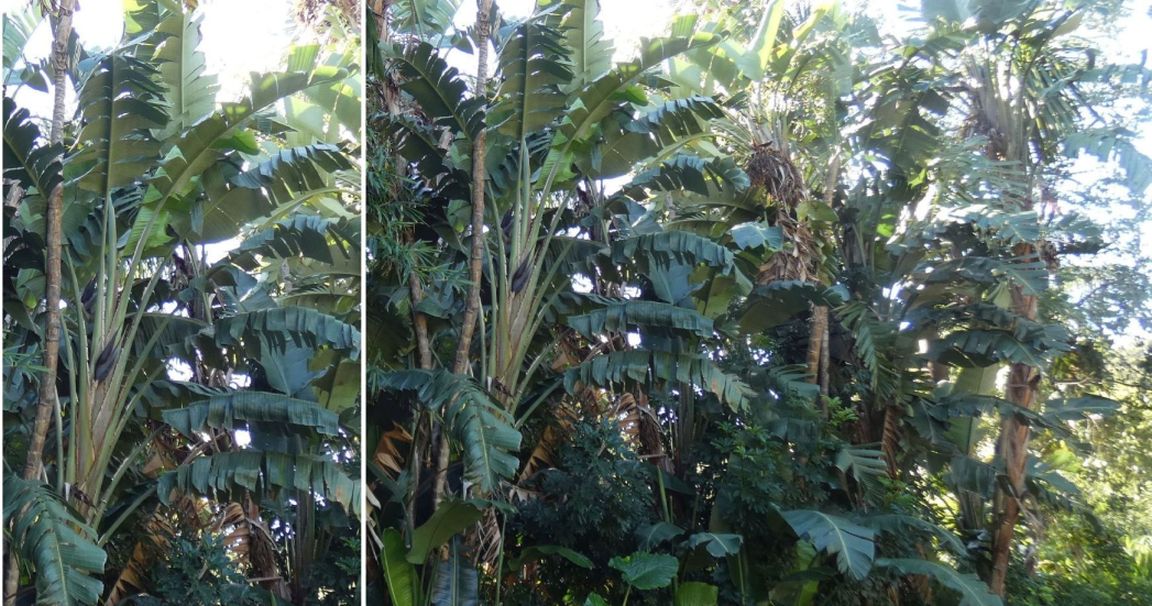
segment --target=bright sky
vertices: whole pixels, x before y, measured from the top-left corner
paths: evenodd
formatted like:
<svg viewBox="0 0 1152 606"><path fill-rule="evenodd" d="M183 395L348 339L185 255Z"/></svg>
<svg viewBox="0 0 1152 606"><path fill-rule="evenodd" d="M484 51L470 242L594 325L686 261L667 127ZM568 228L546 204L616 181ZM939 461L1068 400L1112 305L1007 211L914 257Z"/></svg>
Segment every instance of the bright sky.
<svg viewBox="0 0 1152 606"><path fill-rule="evenodd" d="M247 93L250 73L282 70L282 61L293 38L295 25L290 3L283 0L202 0L200 4L202 41L200 48L205 54L207 72L217 74L221 85L220 100L239 99ZM123 33L123 0L82 0L74 19L74 28L87 49L107 49L118 43ZM24 86L16 96L17 102L37 114L49 117L51 110L51 95ZM34 61L49 56L52 36L45 20L33 35L27 47L27 58ZM219 258L235 244L227 242L209 246L209 257ZM27 0L2 0L5 12L27 6ZM74 103L73 95L68 95L69 107Z"/></svg>
<svg viewBox="0 0 1152 606"><path fill-rule="evenodd" d="M246 87L249 72L273 71L279 67L292 37L294 25L290 3L283 0L201 0L200 9L204 17L202 24L203 43L200 48L206 55L207 71L219 74L224 98L239 98ZM92 49L109 48L118 42L123 32L123 0L82 0L74 19L74 28L85 46ZM44 20L28 44L28 58L35 60L49 56L51 39L48 23ZM35 108L46 102L43 107L50 108L48 95L24 88L17 99L23 105ZM4 12L19 10L28 5L28 0L2 0Z"/></svg>

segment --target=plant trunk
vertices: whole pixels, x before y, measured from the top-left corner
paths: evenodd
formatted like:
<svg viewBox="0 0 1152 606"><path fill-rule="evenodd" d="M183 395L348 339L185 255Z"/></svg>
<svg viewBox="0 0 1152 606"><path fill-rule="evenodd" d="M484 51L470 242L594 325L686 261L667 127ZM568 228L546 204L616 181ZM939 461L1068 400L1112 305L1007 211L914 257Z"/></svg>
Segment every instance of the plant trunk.
<svg viewBox="0 0 1152 606"><path fill-rule="evenodd" d="M480 295L485 247L484 237L486 130L481 128L472 146L471 228L472 234L469 272L470 288L453 366L454 374L464 374L470 366L471 344L481 307ZM493 0L477 0L478 9L476 22L477 54L478 60L475 93L482 98L486 97L488 74L488 40L490 36L490 16ZM434 487L434 503L438 507L443 498L445 491L450 449L447 432L442 429L439 441L437 471Z"/></svg>
<svg viewBox="0 0 1152 606"><path fill-rule="evenodd" d="M28 480L37 479L41 474L43 463L43 451L57 401L56 385L61 323L60 302L61 274L63 183L56 186L48 196L46 214L46 283L45 294L46 316L44 351L44 368L42 372L35 420L22 476ZM51 143L58 143L62 138L65 107L65 90L70 59L69 49L75 0L60 0L57 10L52 53L54 103L50 137ZM5 575L5 605L14 605L19 582L19 571L14 550L10 548Z"/></svg>
<svg viewBox="0 0 1152 606"><path fill-rule="evenodd" d="M470 283L469 296L454 360L453 373L463 374L469 368L471 344L481 306L480 295L483 264L485 252L484 223L486 174L485 169L486 149L486 130L481 128L472 146L471 226L472 238L471 242L469 276ZM483 99L487 85L488 43L492 0L479 0L476 24L478 62L475 93Z"/></svg>
<svg viewBox="0 0 1152 606"><path fill-rule="evenodd" d="M900 409L896 406L890 405L885 408L884 421L881 442L881 449L885 457L889 477L894 480L899 478L899 468L897 464L897 459L899 452L899 425Z"/></svg>
<svg viewBox="0 0 1152 606"><path fill-rule="evenodd" d="M423 300L423 292L419 279L414 272L410 272L409 277L410 299L412 307L412 318L417 340L417 346L419 358L419 368L427 370L433 367L433 363L426 315L416 310L416 306Z"/></svg>
<svg viewBox="0 0 1152 606"><path fill-rule="evenodd" d="M997 520L992 543L992 571L989 583L990 590L999 595L1004 595L1007 572L1009 567L1014 530L1021 513L1021 501L1026 493L1025 470L1030 427L1017 419L1016 415L1008 415L1002 422L998 446L1000 453L1004 460L1009 494L1002 488L1003 508ZM1015 363L1010 366L1006 390L1007 400L1025 409L1031 409L1035 401L1040 377L1036 368L1022 363ZM1038 314L1038 301L1036 296L1025 294L1021 286L1012 286L1012 302L1014 311L1025 319L1035 321ZM1021 257L1029 258L1036 254L1033 246L1025 246L1019 251Z"/></svg>
<svg viewBox="0 0 1152 606"><path fill-rule="evenodd" d="M811 382L819 387L818 405L824 417L828 416L826 397L828 393L828 358L827 349L828 345L829 313L828 306L813 306L807 354L807 360L808 372Z"/></svg>
<svg viewBox="0 0 1152 606"><path fill-rule="evenodd" d="M23 474L24 479L33 480L40 475L43 462L43 450L57 398L56 386L59 351L61 315L60 309L62 229L63 184L59 184L49 194L46 213L46 322L44 352L44 370L42 371L36 417ZM68 42L71 35L74 0L62 0L58 9L52 54L54 97L54 104L50 139L53 144L61 141L65 107L65 88L69 63Z"/></svg>
<svg viewBox="0 0 1152 606"><path fill-rule="evenodd" d="M422 464L420 454L430 438L430 432L422 431L430 414L421 407L416 411L411 453L411 484L413 488L406 496L405 508L409 521L414 527L416 523L416 497L421 478ZM410 299L413 308L412 315L417 341L420 368L426 370L433 369L433 363L427 326L427 319L424 314L416 311L415 307L423 298L422 288L418 277L413 271L409 276Z"/></svg>

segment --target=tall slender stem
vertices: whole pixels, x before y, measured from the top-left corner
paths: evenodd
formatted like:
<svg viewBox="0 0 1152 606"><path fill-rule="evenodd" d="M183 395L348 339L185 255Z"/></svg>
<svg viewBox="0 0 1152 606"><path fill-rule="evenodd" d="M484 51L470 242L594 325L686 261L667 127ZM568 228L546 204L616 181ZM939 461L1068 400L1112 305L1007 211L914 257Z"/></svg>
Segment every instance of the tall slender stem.
<svg viewBox="0 0 1152 606"><path fill-rule="evenodd" d="M41 376L36 415L22 476L29 481L41 477L43 465L43 452L52 418L59 406L56 386L59 351L61 316L60 307L62 231L63 181L55 186L48 196L46 214L46 239L45 295L46 317L43 370ZM52 56L54 101L50 140L54 144L61 142L65 108L65 88L70 60L69 45L75 0L60 0L56 12ZM11 549L6 564L4 584L4 602L6 606L14 606L19 583L19 573L15 549Z"/></svg>
<svg viewBox="0 0 1152 606"><path fill-rule="evenodd" d="M486 130L481 128L472 145L471 228L472 236L470 252L469 277L470 282L469 295L454 360L453 369L454 374L464 374L470 366L471 343L476 327L481 305L480 296L484 259L486 253L484 225L486 171L485 167L486 149ZM490 36L492 0L477 0L476 38L478 62L475 93L483 99L486 95L488 72L488 41ZM441 430L438 452L437 471L434 487L434 503L438 507L443 498L445 491L450 450L447 432Z"/></svg>

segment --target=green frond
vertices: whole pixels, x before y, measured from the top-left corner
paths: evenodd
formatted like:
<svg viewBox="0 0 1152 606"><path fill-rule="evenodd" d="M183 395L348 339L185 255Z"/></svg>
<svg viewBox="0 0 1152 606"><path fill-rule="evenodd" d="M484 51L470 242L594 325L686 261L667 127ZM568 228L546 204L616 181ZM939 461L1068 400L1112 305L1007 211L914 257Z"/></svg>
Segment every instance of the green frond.
<svg viewBox="0 0 1152 606"><path fill-rule="evenodd" d="M559 9L549 15L546 22L563 31L573 75L571 81L565 88L565 92L579 89L603 75L611 68L614 50L611 40L605 37L603 24L599 17L599 0L538 0L536 9L538 13Z"/></svg>
<svg viewBox="0 0 1152 606"><path fill-rule="evenodd" d="M33 190L42 197L46 198L63 179L60 159L63 149L61 145L50 145L41 138L40 130L32 121L28 110L18 107L14 100L4 96L3 103L4 119L3 138L4 136L3 163L5 178L18 180L26 190Z"/></svg>
<svg viewBox="0 0 1152 606"><path fill-rule="evenodd" d="M233 263L250 271L258 267L257 257L287 259L301 257L315 260L330 265L334 262L333 248L343 258L350 258L354 250L359 247L359 227L356 222L346 219L334 219L316 215L296 214L246 237L230 256Z"/></svg>
<svg viewBox="0 0 1152 606"><path fill-rule="evenodd" d="M291 454L244 450L197 457L191 461L161 475L157 485L157 494L163 503L170 504L176 492L212 496L217 492L239 496L235 491L246 490L258 493L279 489L292 489L310 492L319 497L338 504L356 516L360 515L360 481L348 476L340 464L323 455Z"/></svg>
<svg viewBox="0 0 1152 606"><path fill-rule="evenodd" d="M608 117L621 104L621 98L628 98L627 92L653 69L667 60L687 51L718 43L719 38L711 34L700 33L690 37L667 39L646 40L641 42L640 57L630 62L618 65L606 74L598 78L574 96L568 105L572 108L561 129L563 136L561 144L566 146L573 142L584 142L592 137L601 121Z"/></svg>
<svg viewBox="0 0 1152 606"><path fill-rule="evenodd" d="M703 263L715 268L730 270L734 260L733 253L723 246L707 238L687 232L675 231L665 231L651 234L644 234L614 241L611 245L611 258L614 263L626 263L641 257L648 258L654 267L664 267L674 261L693 265Z"/></svg>
<svg viewBox="0 0 1152 606"><path fill-rule="evenodd" d="M953 568L939 563L926 560L914 559L895 559L881 558L876 561L877 567L895 569L905 574L927 575L932 577L943 586L953 590L960 594L959 606L1002 606L1003 602L1000 597L990 592L987 585L973 573L960 573Z"/></svg>
<svg viewBox="0 0 1152 606"><path fill-rule="evenodd" d="M484 126L485 114L482 99L469 95L467 86L460 77L457 69L450 67L435 48L423 41L410 46L393 48L388 57L400 76L402 90L413 97L425 115L438 125L448 127L470 139L474 138Z"/></svg>
<svg viewBox="0 0 1152 606"><path fill-rule="evenodd" d="M572 79L572 72L566 62L567 52L561 32L537 21L528 21L518 25L507 38L499 52L499 69L504 78L497 92L495 102L487 115L488 126L518 142L526 140L530 134L541 130L555 121L563 114L566 106L566 95L560 91Z"/></svg>
<svg viewBox="0 0 1152 606"><path fill-rule="evenodd" d="M324 347L347 351L350 358L358 360L360 349L360 334L356 327L324 313L309 308L287 307L246 312L220 319L215 326L215 337L217 345L228 347L242 343L252 349L255 343L266 342L274 349L282 349L290 345L314 349Z"/></svg>
<svg viewBox="0 0 1152 606"><path fill-rule="evenodd" d="M16 550L27 565L33 569L37 604L66 606L97 604L104 587L99 577L103 574L107 556L95 542L95 533L46 486L36 482L25 480L11 473L6 473L3 482L3 512L6 523L11 524L11 534L6 534L10 548Z"/></svg>
<svg viewBox="0 0 1152 606"><path fill-rule="evenodd" d="M339 417L336 413L321 407L314 403L271 393L247 391L215 395L207 400L192 403L182 408L163 410L162 415L164 421L189 439L196 440L199 433L214 429L232 430L241 428L250 422L266 422L289 425L311 433L315 432L331 436L339 435Z"/></svg>
<svg viewBox="0 0 1152 606"><path fill-rule="evenodd" d="M412 370L384 373L379 377L380 387L400 391L415 391L422 405L433 412L442 410L444 421L462 449L465 466L465 477L485 493L493 492L501 480L511 478L517 471L519 462L514 454L520 446L521 435L512 425L506 414L484 391L471 380L443 369L433 370Z"/></svg>
<svg viewBox="0 0 1152 606"><path fill-rule="evenodd" d="M221 152L217 145L238 127L244 124L259 111L295 94L313 87L331 84L343 80L347 73L344 69L324 66L320 66L309 72L272 73L253 76L248 97L240 102L226 104L216 113L201 121L180 136L162 164L156 176L151 182L144 201L146 205L160 204L170 199L185 196L193 186L195 179L211 166L220 161Z"/></svg>
<svg viewBox="0 0 1152 606"><path fill-rule="evenodd" d="M707 338L713 335L713 321L693 309L689 309L662 302L638 300L605 300L604 306L582 314L569 316L566 323L587 338L592 338L605 332L624 332L639 326L645 326L664 329L671 328L685 331Z"/></svg>
<svg viewBox="0 0 1152 606"><path fill-rule="evenodd" d="M216 74L205 74L206 64L205 54L199 48L202 41L200 26L204 16L195 16L180 4L172 10L160 9L163 15L154 30L162 35L152 59L159 64L160 81L165 85L164 99L171 122L158 135L159 139L166 140L188 129L212 113L216 107L216 95L219 89Z"/></svg>
<svg viewBox="0 0 1152 606"><path fill-rule="evenodd" d="M69 158L67 171L71 178L77 179L77 186L97 199L107 196L114 189L130 185L148 178L161 156L161 143L151 132L165 127L170 122L163 98L164 90L159 82L159 70L152 63L126 54L113 54L100 58L85 80L77 101L83 126L78 134L74 152Z"/></svg>
<svg viewBox="0 0 1152 606"><path fill-rule="evenodd" d="M874 531L840 517L813 510L797 510L780 512L798 537L811 541L817 550L836 556L838 570L858 580L867 576L872 567L875 556Z"/></svg>
<svg viewBox="0 0 1152 606"><path fill-rule="evenodd" d="M565 389L570 393L576 393L577 384L603 387L631 382L644 384L653 379L686 383L710 392L734 410L744 410L754 394L753 389L737 377L725 373L709 359L703 356L652 351L617 351L594 357L567 371L564 378Z"/></svg>

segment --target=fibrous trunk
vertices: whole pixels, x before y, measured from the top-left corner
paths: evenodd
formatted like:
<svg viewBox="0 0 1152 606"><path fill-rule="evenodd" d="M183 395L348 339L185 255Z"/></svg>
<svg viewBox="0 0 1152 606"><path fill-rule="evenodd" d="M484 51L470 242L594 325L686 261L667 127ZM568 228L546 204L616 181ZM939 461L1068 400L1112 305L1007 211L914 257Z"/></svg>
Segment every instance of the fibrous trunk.
<svg viewBox="0 0 1152 606"><path fill-rule="evenodd" d="M52 417L58 405L56 388L61 316L60 309L63 185L62 181L49 193L46 212L46 240L45 295L46 317L43 365L35 420L22 475L26 480L35 480L40 476L43 464L43 451ZM53 144L61 142L65 108L65 88L70 59L69 49L75 0L60 0L56 13L52 56L54 101L50 140ZM19 571L14 550L10 547L5 574L4 599L6 606L14 606L19 582Z"/></svg>
<svg viewBox="0 0 1152 606"><path fill-rule="evenodd" d="M989 587L995 594L1004 595L1006 577L1010 561L1011 547L1015 527L1021 515L1021 501L1026 492L1025 473L1030 426L1019 421L1016 415L1007 415L1002 422L998 448L1004 461L1008 488L1012 493L1003 495L1003 508L998 518L994 532L992 548L993 564ZM1006 394L1008 401L1025 409L1031 409L1035 402L1039 378L1038 372L1034 367L1020 363L1010 365ZM1012 300L1014 311L1021 317L1034 322L1037 317L1037 296L1025 294L1021 286L1012 286ZM1028 245L1027 250L1018 251L1026 258L1035 253L1034 248Z"/></svg>

